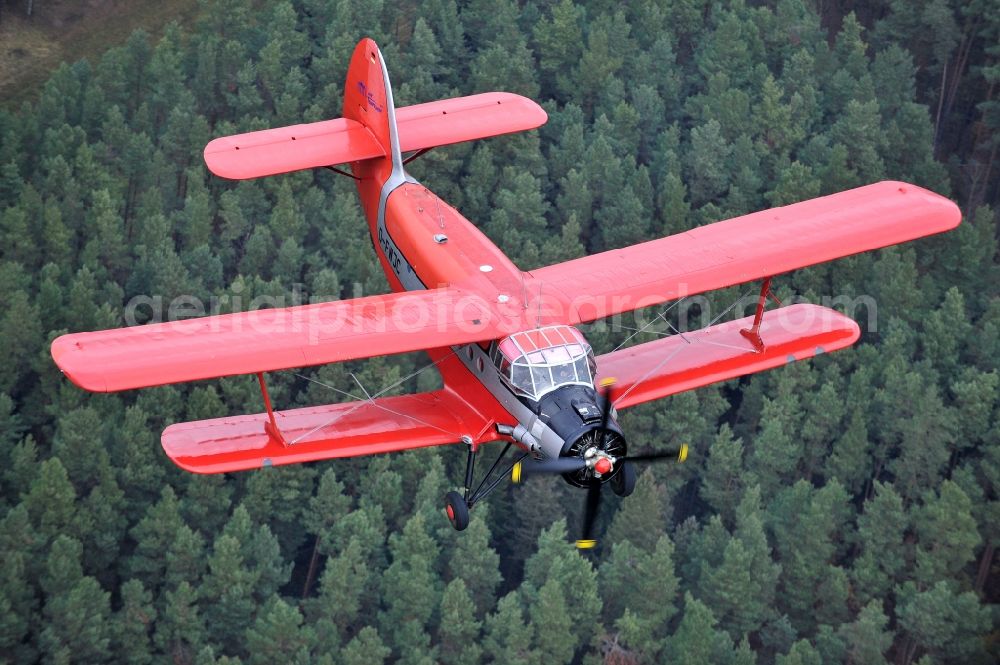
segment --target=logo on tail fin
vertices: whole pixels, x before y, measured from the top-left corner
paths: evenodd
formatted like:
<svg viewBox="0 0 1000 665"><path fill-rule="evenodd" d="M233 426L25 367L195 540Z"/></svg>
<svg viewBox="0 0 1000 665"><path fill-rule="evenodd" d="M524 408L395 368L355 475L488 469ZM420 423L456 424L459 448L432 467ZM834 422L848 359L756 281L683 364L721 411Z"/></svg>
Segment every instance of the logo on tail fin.
<svg viewBox="0 0 1000 665"><path fill-rule="evenodd" d="M376 102L372 93L367 88L366 84L362 81L357 81L357 87L362 96L365 98L369 106L379 113L383 113L383 107Z"/></svg>

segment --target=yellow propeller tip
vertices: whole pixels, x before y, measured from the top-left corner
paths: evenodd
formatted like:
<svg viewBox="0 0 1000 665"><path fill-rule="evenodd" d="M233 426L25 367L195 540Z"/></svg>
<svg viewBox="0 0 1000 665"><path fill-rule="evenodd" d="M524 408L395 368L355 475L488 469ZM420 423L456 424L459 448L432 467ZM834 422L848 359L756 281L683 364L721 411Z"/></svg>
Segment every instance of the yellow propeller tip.
<svg viewBox="0 0 1000 665"><path fill-rule="evenodd" d="M617 382L617 379L612 377L608 377L600 380L600 387L609 387L613 385Z"/></svg>
<svg viewBox="0 0 1000 665"><path fill-rule="evenodd" d="M512 468L511 473L511 478L513 483L517 484L521 482L522 476L522 463L517 461Z"/></svg>
<svg viewBox="0 0 1000 665"><path fill-rule="evenodd" d="M579 540L575 541L575 544L578 549L591 549L595 547L598 541L590 539L585 540Z"/></svg>
<svg viewBox="0 0 1000 665"><path fill-rule="evenodd" d="M686 444L682 444L678 454L678 462L683 462L687 459L689 446Z"/></svg>

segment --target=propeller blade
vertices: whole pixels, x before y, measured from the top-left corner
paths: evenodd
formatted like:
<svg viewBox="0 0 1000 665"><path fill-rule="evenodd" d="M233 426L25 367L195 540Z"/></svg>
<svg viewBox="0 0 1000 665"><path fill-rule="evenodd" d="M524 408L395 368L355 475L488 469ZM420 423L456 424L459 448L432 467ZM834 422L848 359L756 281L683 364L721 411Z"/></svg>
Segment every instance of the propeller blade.
<svg viewBox="0 0 1000 665"><path fill-rule="evenodd" d="M602 389L601 394L605 401L604 408L602 412L601 429L606 432L613 403L611 399L611 388L616 383L616 379L608 377L599 382Z"/></svg>
<svg viewBox="0 0 1000 665"><path fill-rule="evenodd" d="M520 483L527 475L544 474L561 474L574 472L586 467L586 461L581 458L559 457L561 458L548 459L537 461L525 461L516 463L510 472L513 483Z"/></svg>
<svg viewBox="0 0 1000 665"><path fill-rule="evenodd" d="M625 458L629 461L638 462L648 462L662 460L676 461L678 463L682 463L687 459L688 451L688 444L683 444L676 448L672 448L662 452L642 455L628 456Z"/></svg>
<svg viewBox="0 0 1000 665"><path fill-rule="evenodd" d="M593 530L596 520L600 503L602 482L592 482L588 489L586 500L584 522L582 536L576 543L577 549L591 549L595 547L597 543L593 536Z"/></svg>

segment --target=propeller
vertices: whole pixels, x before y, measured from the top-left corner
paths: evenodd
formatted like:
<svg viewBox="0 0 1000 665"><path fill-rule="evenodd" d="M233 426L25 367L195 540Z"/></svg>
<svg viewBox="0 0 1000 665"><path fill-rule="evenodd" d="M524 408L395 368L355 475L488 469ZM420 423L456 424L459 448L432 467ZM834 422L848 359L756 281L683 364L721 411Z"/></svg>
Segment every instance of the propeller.
<svg viewBox="0 0 1000 665"><path fill-rule="evenodd" d="M512 469L511 473L513 482L520 483L526 475L540 474L559 474L570 473L581 470L587 466L586 460L576 457L560 457L558 458L524 462L517 462Z"/></svg>
<svg viewBox="0 0 1000 665"><path fill-rule="evenodd" d="M522 481L525 476L538 474L562 474L574 472L586 468L589 464L588 459L581 457L562 457L553 459L519 462L512 468L512 479L516 484ZM593 478L587 489L583 526L581 538L575 541L577 549L592 549L598 543L592 534L597 519L601 497L601 489L604 483L597 478ZM614 460L615 465L631 462L643 463L667 460L675 461L681 463L686 460L689 446L685 443L660 452L640 455L630 455ZM606 449L609 432L608 425L613 405L610 392L615 380L607 377L600 384L604 401L600 430L603 434L600 449ZM608 473L613 467L607 457L597 458L591 467L601 475Z"/></svg>

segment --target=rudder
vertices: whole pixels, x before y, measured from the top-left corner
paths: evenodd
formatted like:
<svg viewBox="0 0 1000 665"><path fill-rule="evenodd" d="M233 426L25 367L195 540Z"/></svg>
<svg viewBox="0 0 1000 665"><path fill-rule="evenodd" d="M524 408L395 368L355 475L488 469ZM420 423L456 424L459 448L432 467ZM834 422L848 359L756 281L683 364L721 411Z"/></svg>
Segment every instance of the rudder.
<svg viewBox="0 0 1000 665"><path fill-rule="evenodd" d="M402 161L396 129L395 112L387 70L381 53L376 43L371 38L363 38L356 46L349 65L344 92L343 117L354 120L366 126L393 161Z"/></svg>

